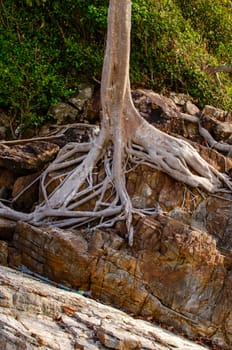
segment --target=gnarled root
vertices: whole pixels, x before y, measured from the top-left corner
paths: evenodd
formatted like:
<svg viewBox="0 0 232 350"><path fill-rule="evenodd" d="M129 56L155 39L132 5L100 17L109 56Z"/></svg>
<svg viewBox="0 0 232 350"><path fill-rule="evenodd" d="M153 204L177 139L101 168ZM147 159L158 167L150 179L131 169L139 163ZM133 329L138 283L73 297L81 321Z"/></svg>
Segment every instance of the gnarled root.
<svg viewBox="0 0 232 350"><path fill-rule="evenodd" d="M207 191L212 193L221 190L223 182L231 191L232 187L231 180L226 175L219 172L205 161L192 146L185 141L177 139L160 131L153 127L144 120L141 125L141 127L137 129L134 140L135 140L136 144L142 145L147 152L146 157L151 164L155 165L157 169L161 170L168 174L175 179L193 187L201 187Z"/></svg>
<svg viewBox="0 0 232 350"><path fill-rule="evenodd" d="M141 118L139 127L137 127L132 139L133 143L114 145L104 128L92 143L79 144L75 143L66 145L61 151L56 159L45 171L41 177L41 192L44 200L37 205L32 213L20 213L2 204L0 206L0 215L13 219L27 221L35 225L53 225L64 228L76 228L81 226L98 227L112 227L118 220L125 220L127 228L129 245L133 245L133 237L132 216L134 212L146 212L146 214L155 214L156 208L142 209L134 208L126 188L125 174L128 169L127 160L129 164L146 164L154 168L165 172L175 179L193 187L201 187L210 192L220 191L224 183L231 191L232 187L231 180L225 175L220 173L199 156L196 150L185 141L177 139L158 130ZM117 157L119 151L124 157Z"/></svg>

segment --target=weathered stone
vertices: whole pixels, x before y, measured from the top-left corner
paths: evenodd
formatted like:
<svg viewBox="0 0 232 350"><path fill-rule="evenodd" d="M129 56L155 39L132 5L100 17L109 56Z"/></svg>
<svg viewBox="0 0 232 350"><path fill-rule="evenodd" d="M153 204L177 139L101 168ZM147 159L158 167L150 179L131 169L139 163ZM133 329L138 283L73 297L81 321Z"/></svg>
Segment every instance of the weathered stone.
<svg viewBox="0 0 232 350"><path fill-rule="evenodd" d="M2 140L6 139L7 135L7 128L2 126L0 126L0 140Z"/></svg>
<svg viewBox="0 0 232 350"><path fill-rule="evenodd" d="M23 145L18 145L8 146L4 144L0 144L0 167L6 168L16 173L22 173L26 172L38 171L43 168L45 164L54 159L60 148L57 145L43 141L34 141Z"/></svg>
<svg viewBox="0 0 232 350"><path fill-rule="evenodd" d="M35 174L31 174L26 176L18 177L14 184L12 193L14 208L16 208L23 211L28 210L38 201L39 195L39 174L37 173Z"/></svg>
<svg viewBox="0 0 232 350"><path fill-rule="evenodd" d="M231 331L228 327L231 323L231 315L227 312L232 308L231 299L226 297L226 291L231 282L227 271L228 261L224 255L222 249L218 250L215 240L208 234L189 227L178 221L163 215L158 215L155 219L144 217L138 217L134 223L135 228L134 243L133 247L129 248L124 240L113 231L105 232L97 230L92 233L84 231L74 232L51 228L39 229L24 223L18 223L16 232L14 236L14 246L21 255L21 263L31 269L56 281L61 282L76 289L91 290L93 297L134 314L158 321L180 330L193 337L202 336L212 340L216 339L226 347L231 341ZM220 323L212 319L216 309L220 310Z"/></svg>
<svg viewBox="0 0 232 350"><path fill-rule="evenodd" d="M191 221L194 226L202 229L210 233L217 241L217 246L224 251L228 253L232 252L232 196L229 194L221 193L215 196L211 196L207 198L201 202L193 213ZM231 256L231 264L232 262L232 254Z"/></svg>
<svg viewBox="0 0 232 350"><path fill-rule="evenodd" d="M204 115L202 112L201 119L201 125L210 132L210 134L214 137L216 141L224 141L228 139L231 136L232 132L232 123L230 122L222 122L217 120L212 117L207 116L209 115Z"/></svg>
<svg viewBox="0 0 232 350"><path fill-rule="evenodd" d="M221 123L217 125L216 125L214 133L217 140L227 140L232 134L232 123L230 122L223 122L225 123Z"/></svg>
<svg viewBox="0 0 232 350"><path fill-rule="evenodd" d="M76 120L79 112L76 108L66 103L60 102L55 105L51 106L49 110L49 114L55 119L57 124L59 125L63 124L67 124Z"/></svg>
<svg viewBox="0 0 232 350"><path fill-rule="evenodd" d="M232 168L232 158L226 157L221 154L215 150L208 147L205 147L195 143L194 146L197 150L203 159L205 159L208 163L214 167L219 171L223 173L230 173Z"/></svg>
<svg viewBox="0 0 232 350"><path fill-rule="evenodd" d="M177 350L203 350L209 348L184 339L145 321L133 318L118 310L111 307L102 305L75 293L67 292L40 282L40 281L8 268L0 267L0 349L25 350L31 349L62 350L84 349L93 350L104 349L133 350L137 349L158 350L169 350L173 347Z"/></svg>
<svg viewBox="0 0 232 350"><path fill-rule="evenodd" d="M2 168L0 166L0 188L5 188L9 189L12 188L15 181L18 175L14 173L15 172L8 169ZM0 152L0 156L1 158L1 154Z"/></svg>
<svg viewBox="0 0 232 350"><path fill-rule="evenodd" d="M9 220L4 218L0 218L0 239L4 240L9 241L12 239L16 226L16 222L14 221Z"/></svg>
<svg viewBox="0 0 232 350"><path fill-rule="evenodd" d="M183 106L185 106L186 103L191 100L191 96L183 93L179 93L171 92L170 95L170 97L176 105Z"/></svg>
<svg viewBox="0 0 232 350"><path fill-rule="evenodd" d="M11 122L10 117L6 115L6 113L2 110L0 108L0 126L6 127L6 128L10 127Z"/></svg>
<svg viewBox="0 0 232 350"><path fill-rule="evenodd" d="M92 98L93 94L93 87L91 86L83 85L83 86L79 88L79 90L78 94L77 94L68 100L75 108L81 112L82 112L87 102L88 101Z"/></svg>
<svg viewBox="0 0 232 350"><path fill-rule="evenodd" d="M156 105L152 99L145 94L140 90L133 90L132 93L133 101L136 107L140 113L148 122L152 124L160 130L168 133L181 135L194 141L199 141L199 135L198 128L197 124L192 123L188 121L182 119L178 114L179 111L184 111L184 108L182 108L189 99L184 98L180 102L182 107L178 106L178 104L175 104L176 99L166 97L161 95L155 94L151 96L156 96L158 101L159 101L159 105ZM173 116L167 115L164 111L162 107L164 105L169 107L173 112Z"/></svg>
<svg viewBox="0 0 232 350"><path fill-rule="evenodd" d="M194 104L190 101L189 100L185 102L184 106L184 110L187 114L194 115L198 115L200 113L200 109Z"/></svg>
<svg viewBox="0 0 232 350"><path fill-rule="evenodd" d="M202 115L205 116L213 118L215 120L223 122L230 121L231 115L232 114L228 112L212 106L208 105L207 105L203 108L202 113Z"/></svg>
<svg viewBox="0 0 232 350"><path fill-rule="evenodd" d="M8 264L8 243L4 241L0 241L0 265L4 265L7 266Z"/></svg>

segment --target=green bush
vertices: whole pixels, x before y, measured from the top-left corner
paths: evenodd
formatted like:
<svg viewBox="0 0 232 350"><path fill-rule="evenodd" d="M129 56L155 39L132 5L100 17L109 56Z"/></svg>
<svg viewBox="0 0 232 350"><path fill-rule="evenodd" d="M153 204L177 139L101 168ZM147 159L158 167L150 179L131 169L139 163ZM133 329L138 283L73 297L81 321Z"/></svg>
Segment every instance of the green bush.
<svg viewBox="0 0 232 350"><path fill-rule="evenodd" d="M80 83L85 79L90 80L94 77L100 81L107 25L108 0L62 0L58 1L44 0L28 0L20 1L7 0L0 3L0 107L7 109L18 123L39 126L47 117L47 111L50 105L60 100L65 100L77 90ZM227 93L221 91L213 77L208 75L207 66L228 63L232 56L231 22L230 17L232 3L228 0L198 0L191 2L184 0L134 0L132 12L131 79L133 84L142 84L157 91L167 92L172 90L189 93L201 107L206 103L227 108L231 107L231 74L220 74L222 82L227 90Z"/></svg>

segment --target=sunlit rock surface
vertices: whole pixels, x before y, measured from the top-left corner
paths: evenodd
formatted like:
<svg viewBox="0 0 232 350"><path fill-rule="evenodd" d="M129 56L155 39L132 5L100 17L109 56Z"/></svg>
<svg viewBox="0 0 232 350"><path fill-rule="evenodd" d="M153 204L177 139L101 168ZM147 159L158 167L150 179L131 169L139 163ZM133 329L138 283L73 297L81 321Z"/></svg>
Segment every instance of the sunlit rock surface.
<svg viewBox="0 0 232 350"><path fill-rule="evenodd" d="M207 348L187 340L142 320L135 319L116 309L106 306L77 294L64 291L40 282L19 272L0 266L0 345L0 349L21 350L35 349L48 350L65 350L84 349L88 350L109 349L134 350L134 349L167 350L173 349L180 350L202 350Z"/></svg>

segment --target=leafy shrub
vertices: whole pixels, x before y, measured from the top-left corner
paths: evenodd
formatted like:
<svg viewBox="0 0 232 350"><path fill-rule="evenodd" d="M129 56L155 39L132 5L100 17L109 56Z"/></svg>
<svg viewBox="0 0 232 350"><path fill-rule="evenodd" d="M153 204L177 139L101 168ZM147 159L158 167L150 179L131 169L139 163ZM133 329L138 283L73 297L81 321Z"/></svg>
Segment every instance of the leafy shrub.
<svg viewBox="0 0 232 350"><path fill-rule="evenodd" d="M62 0L58 1L44 0L27 0L21 1L7 0L0 3L0 38L1 43L0 60L0 107L8 110L18 123L37 126L46 120L48 107L59 100L65 100L77 90L80 82L84 79L90 80L94 77L100 81L106 33L108 0ZM132 4L132 40L131 63L131 79L133 84L142 84L157 91L168 91L173 90L191 94L200 105L209 103L226 108L231 106L231 74L220 74L228 93L222 92L213 78L208 75L206 66L228 63L232 56L231 37L232 33L230 16L231 4L230 0L197 0L193 3L185 0L134 0Z"/></svg>

